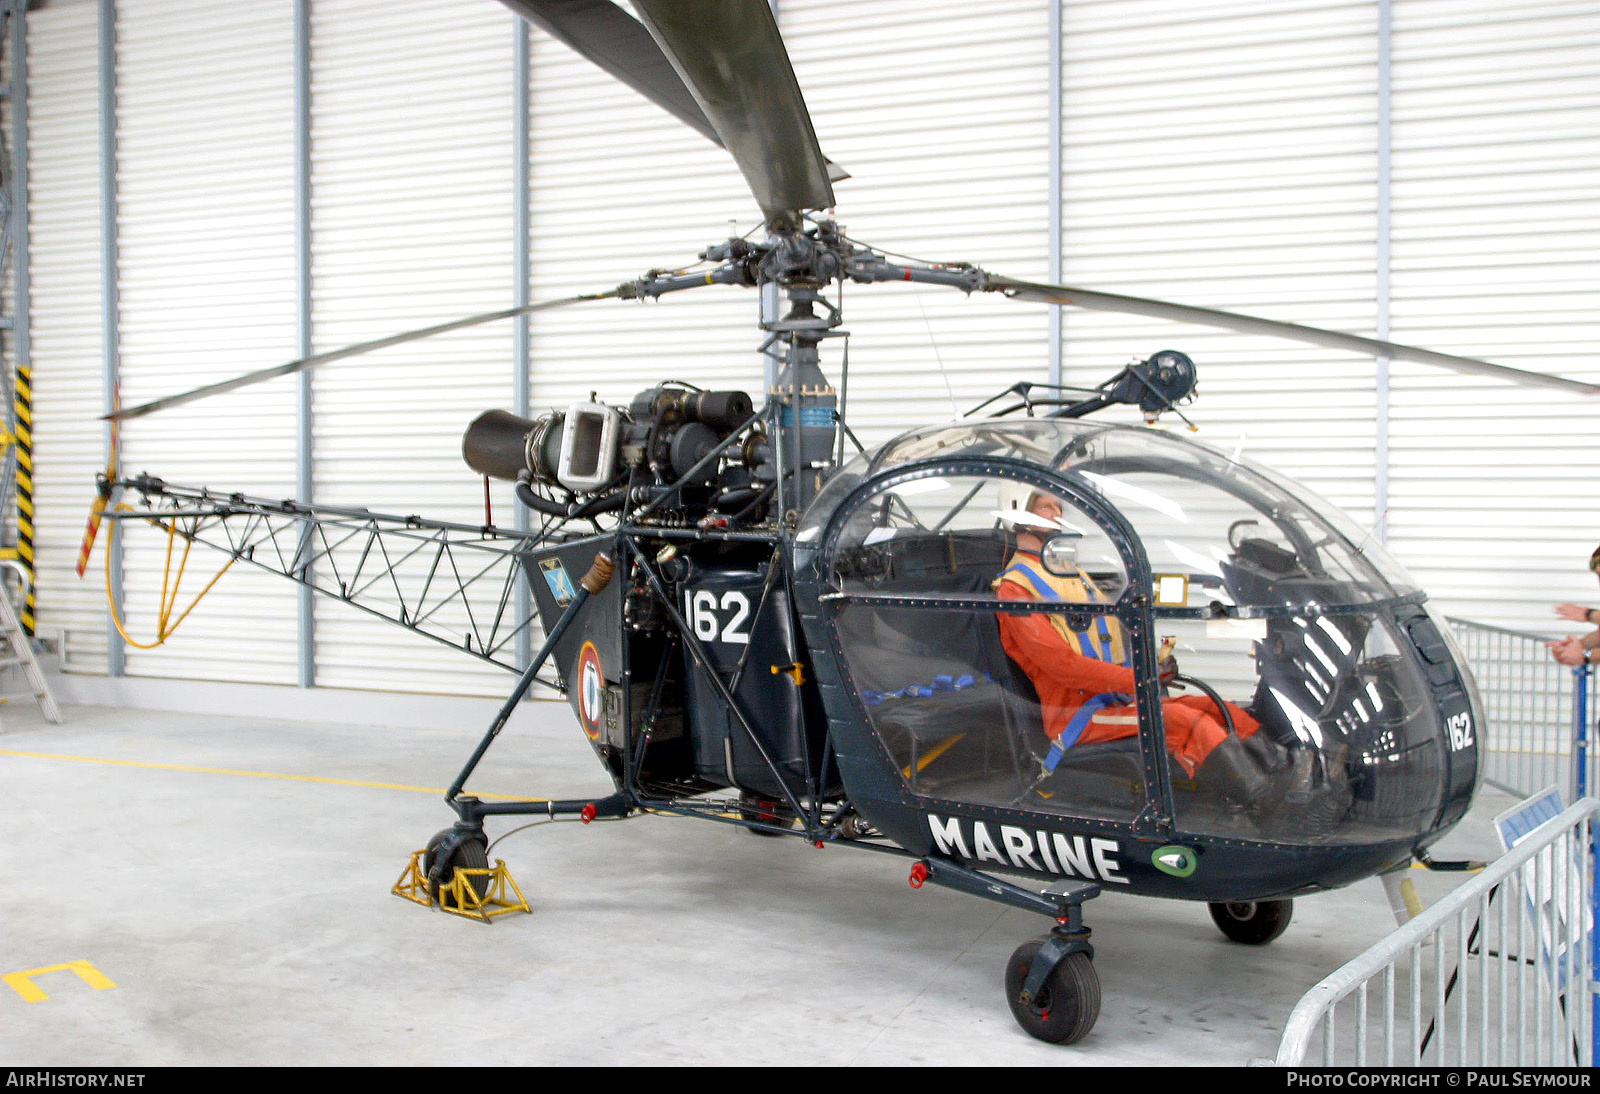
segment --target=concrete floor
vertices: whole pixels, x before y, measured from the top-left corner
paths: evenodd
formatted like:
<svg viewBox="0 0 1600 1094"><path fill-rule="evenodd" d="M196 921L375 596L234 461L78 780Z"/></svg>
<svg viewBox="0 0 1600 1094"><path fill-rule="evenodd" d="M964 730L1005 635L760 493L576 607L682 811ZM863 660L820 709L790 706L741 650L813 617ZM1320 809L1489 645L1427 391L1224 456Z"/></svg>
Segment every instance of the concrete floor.
<svg viewBox="0 0 1600 1094"><path fill-rule="evenodd" d="M97 989L68 970L39 974L40 1001L0 986L0 1060L9 1065L514 1064L1238 1065L1275 1052L1280 1029L1301 993L1394 925L1379 881L1297 901L1293 926L1269 947L1226 943L1201 906L1107 894L1087 905L1105 998L1097 1027L1075 1047L1048 1046L1023 1034L1008 1014L999 980L1010 950L1047 927L1045 920L935 887L909 889L903 859L758 837L725 826L674 818L538 826L497 845L535 910L485 925L424 909L389 894L411 851L454 818L439 797L484 727L399 730L71 706L61 727L13 704L0 734L0 828L6 885L0 888L0 974L87 960L114 986ZM528 703L499 740L471 788L484 792L580 798L610 789L564 705ZM1487 819L1509 802L1488 794L1439 851L1441 857L1494 857ZM1423 875L1424 897L1447 888L1450 877Z"/></svg>

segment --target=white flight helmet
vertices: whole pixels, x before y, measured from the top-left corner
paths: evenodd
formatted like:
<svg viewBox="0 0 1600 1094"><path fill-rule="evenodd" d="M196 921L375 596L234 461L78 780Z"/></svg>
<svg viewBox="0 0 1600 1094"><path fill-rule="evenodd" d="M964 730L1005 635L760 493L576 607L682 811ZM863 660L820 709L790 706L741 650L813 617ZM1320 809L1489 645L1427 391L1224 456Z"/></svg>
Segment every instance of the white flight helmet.
<svg viewBox="0 0 1600 1094"><path fill-rule="evenodd" d="M1067 519L1066 513L1059 519L1053 520L1032 512L1029 507L1036 495L1047 492L1031 485L1015 481L1004 481L998 485L996 493L998 508L991 513L1000 524L1013 530L1031 530L1048 534L1064 533L1081 536L1085 530ZM1065 512L1074 512L1069 504Z"/></svg>
<svg viewBox="0 0 1600 1094"><path fill-rule="evenodd" d="M1030 512L1027 506L1038 490L1031 485L1007 479L999 484L996 493L997 508L992 514L1004 526L1014 529L1018 527L1054 530L1054 524Z"/></svg>

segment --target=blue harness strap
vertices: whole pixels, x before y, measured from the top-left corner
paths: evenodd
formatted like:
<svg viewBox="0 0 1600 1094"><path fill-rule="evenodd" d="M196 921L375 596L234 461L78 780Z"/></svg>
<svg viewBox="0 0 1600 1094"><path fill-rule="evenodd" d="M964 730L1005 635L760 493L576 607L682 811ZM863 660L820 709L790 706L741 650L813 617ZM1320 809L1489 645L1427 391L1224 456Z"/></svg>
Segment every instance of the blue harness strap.
<svg viewBox="0 0 1600 1094"><path fill-rule="evenodd" d="M1134 697L1120 693L1108 692L1093 696L1078 708L1061 733L1053 742L1043 762L1045 769L1053 773L1066 752L1076 743L1093 717L1106 707L1134 704ZM1111 633L1106 615L1096 615L1095 626L1101 649L1098 653L1086 632L1074 632L1083 656L1115 664ZM1001 577L1014 573L1019 574L1031 584L1042 600L1063 603L1063 596L1026 563L1016 562L1002 572ZM1093 586L1085 579L1085 590L1093 597Z"/></svg>
<svg viewBox="0 0 1600 1094"><path fill-rule="evenodd" d="M1020 573L1031 583L1042 598L1051 601L1061 601L1061 596L1030 567L1023 563L1015 563L1003 571L1002 575L1013 573Z"/></svg>
<svg viewBox="0 0 1600 1094"><path fill-rule="evenodd" d="M1095 616L1096 629L1102 649L1097 653L1087 633L1075 632L1081 652L1085 656L1113 663L1111 633L1105 615ZM1062 602L1062 596L1028 565L1019 562L1012 565L1002 572L1001 577L1013 573L1021 574L1034 588L1043 600Z"/></svg>
<svg viewBox="0 0 1600 1094"><path fill-rule="evenodd" d="M1095 715L1108 706L1133 704L1133 697L1112 692L1095 695L1079 707L1052 745L1044 761L1045 769L1053 773L1066 751L1076 743L1089 723Z"/></svg>
<svg viewBox="0 0 1600 1094"><path fill-rule="evenodd" d="M974 686L977 682L971 673L963 673L959 675L943 673L935 676L929 685L911 683L902 688L888 692L872 689L862 689L860 695L864 703L869 706L877 706L892 698L912 698L927 697L941 692L960 691Z"/></svg>

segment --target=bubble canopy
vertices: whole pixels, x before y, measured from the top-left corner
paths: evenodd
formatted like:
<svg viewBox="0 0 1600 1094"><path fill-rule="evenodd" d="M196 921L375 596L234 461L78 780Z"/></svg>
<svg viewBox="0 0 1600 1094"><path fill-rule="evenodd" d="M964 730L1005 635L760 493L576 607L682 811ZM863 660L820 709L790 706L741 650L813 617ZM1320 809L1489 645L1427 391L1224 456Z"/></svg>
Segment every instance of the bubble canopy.
<svg viewBox="0 0 1600 1094"><path fill-rule="evenodd" d="M979 420L907 432L855 460L829 482L802 518L795 539L796 564L823 587L848 692L908 794L1132 826L1169 798L1179 828L1194 833L1286 843L1425 842L1464 813L1478 780L1475 688L1415 581L1369 535L1330 504L1284 477L1206 446L1155 430L1068 419ZM1247 785L1218 775L1223 755L1241 744ZM1171 653L1180 669L1157 688L1158 662ZM1161 763L1171 774L1166 788L1152 772Z"/></svg>
<svg viewBox="0 0 1600 1094"><path fill-rule="evenodd" d="M1160 561L1163 546L1204 572L1213 573L1233 549L1228 536L1265 541L1294 554L1302 570L1331 578L1319 588L1325 607L1339 602L1362 603L1414 594L1420 588L1395 559L1342 511L1304 487L1250 461L1234 458L1206 445L1154 430L1070 420L1024 419L929 427L902 434L854 461L835 477L806 513L796 540L804 547L815 543L840 503L866 477L919 461L1006 459L1049 470L1098 495L1129 518L1153 561ZM1181 550L1191 540L1198 557Z"/></svg>

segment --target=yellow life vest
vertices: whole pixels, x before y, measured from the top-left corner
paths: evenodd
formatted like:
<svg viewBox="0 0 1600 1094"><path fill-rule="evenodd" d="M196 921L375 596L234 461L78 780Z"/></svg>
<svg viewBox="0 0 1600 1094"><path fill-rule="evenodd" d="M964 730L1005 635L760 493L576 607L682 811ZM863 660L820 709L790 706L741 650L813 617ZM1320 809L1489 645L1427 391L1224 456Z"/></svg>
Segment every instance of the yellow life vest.
<svg viewBox="0 0 1600 1094"><path fill-rule="evenodd" d="M1032 599L1073 603L1105 603L1106 599L1088 575L1074 566L1075 576L1054 575L1038 564L1038 555L1019 551L990 587L997 591L1003 583L1010 582L1027 591ZM1105 615L1096 615L1082 632L1069 629L1065 614L1049 613L1050 622L1059 635L1086 656L1118 665L1126 665L1128 661L1122 626L1118 619Z"/></svg>

